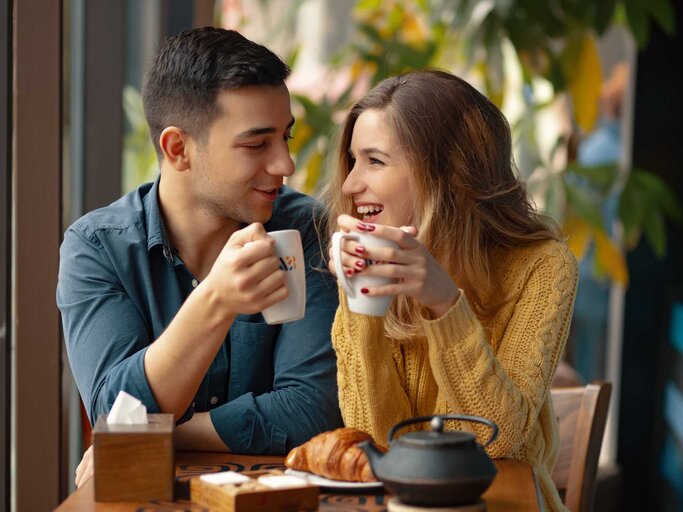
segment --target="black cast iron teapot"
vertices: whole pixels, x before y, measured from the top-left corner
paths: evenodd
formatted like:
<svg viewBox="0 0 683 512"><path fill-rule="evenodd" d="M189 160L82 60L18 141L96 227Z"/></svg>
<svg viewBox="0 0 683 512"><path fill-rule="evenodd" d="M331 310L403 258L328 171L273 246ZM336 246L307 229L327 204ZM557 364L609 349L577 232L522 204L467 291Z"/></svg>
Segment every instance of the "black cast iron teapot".
<svg viewBox="0 0 683 512"><path fill-rule="evenodd" d="M494 441L498 434L498 426L488 419L472 416L450 414L417 417L400 422L391 429L388 435L389 452L383 454L371 441L364 441L358 445L367 455L374 474L384 485L387 490L397 496L400 501L406 504L420 506L453 506L474 501L487 489L497 473L495 465L483 449ZM444 420L455 420L475 422L489 426L492 430L491 436L483 446L478 444L474 433L459 431L444 431ZM427 421L431 422L431 430L410 432L395 440L394 436L401 429L409 425Z"/></svg>

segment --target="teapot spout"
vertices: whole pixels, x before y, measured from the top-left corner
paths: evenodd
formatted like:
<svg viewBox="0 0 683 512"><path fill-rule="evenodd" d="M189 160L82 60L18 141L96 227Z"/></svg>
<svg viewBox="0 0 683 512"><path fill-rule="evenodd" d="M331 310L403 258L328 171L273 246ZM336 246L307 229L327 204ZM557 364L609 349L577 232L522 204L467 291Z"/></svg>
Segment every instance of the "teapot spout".
<svg viewBox="0 0 683 512"><path fill-rule="evenodd" d="M367 440L360 443L357 446L363 450L366 454L368 458L373 474L380 480L382 479L379 472L380 461L384 455L384 452L379 449L372 441Z"/></svg>

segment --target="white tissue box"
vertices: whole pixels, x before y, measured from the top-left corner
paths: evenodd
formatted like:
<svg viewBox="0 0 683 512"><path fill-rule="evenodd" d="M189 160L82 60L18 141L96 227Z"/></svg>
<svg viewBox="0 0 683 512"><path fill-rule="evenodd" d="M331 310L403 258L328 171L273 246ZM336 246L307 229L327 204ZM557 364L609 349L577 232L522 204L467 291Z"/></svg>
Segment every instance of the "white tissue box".
<svg viewBox="0 0 683 512"><path fill-rule="evenodd" d="M147 424L107 424L105 414L99 417L93 429L95 501L146 501L157 500L172 501L175 476L173 436L174 425L173 414L149 414Z"/></svg>

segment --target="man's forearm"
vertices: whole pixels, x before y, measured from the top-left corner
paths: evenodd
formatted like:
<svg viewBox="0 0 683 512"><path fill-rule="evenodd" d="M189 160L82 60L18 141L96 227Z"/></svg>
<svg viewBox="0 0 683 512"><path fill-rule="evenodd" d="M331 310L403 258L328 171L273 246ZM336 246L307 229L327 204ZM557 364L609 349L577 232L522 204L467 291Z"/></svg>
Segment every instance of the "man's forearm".
<svg viewBox="0 0 683 512"><path fill-rule="evenodd" d="M147 380L161 411L174 414L176 421L182 416L193 399L202 380L221 345L235 317L227 313L209 287L202 283L189 296L168 327L158 339L150 346L145 355L144 365Z"/></svg>
<svg viewBox="0 0 683 512"><path fill-rule="evenodd" d="M177 450L196 451L206 451L223 452L230 451L228 446L223 442L214 427L208 412L195 413L190 420L176 427L175 438L175 445Z"/></svg>

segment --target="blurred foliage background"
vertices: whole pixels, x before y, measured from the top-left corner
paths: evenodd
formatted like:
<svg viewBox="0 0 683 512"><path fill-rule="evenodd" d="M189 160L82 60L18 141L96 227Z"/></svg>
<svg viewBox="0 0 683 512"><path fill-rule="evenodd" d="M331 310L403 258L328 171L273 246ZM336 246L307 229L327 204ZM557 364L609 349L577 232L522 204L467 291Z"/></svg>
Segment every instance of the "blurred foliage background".
<svg viewBox="0 0 683 512"><path fill-rule="evenodd" d="M623 251L635 246L643 234L657 256L663 256L666 250L665 221L683 221L683 211L677 198L659 178L646 170L625 168L618 161L592 166L581 165L577 159L577 147L595 130L600 118L600 102L606 80L596 42L611 25L625 26L640 47L646 45L653 22L669 35L674 33L676 26L671 0L357 0L348 19L337 22L350 24L350 35L326 65L325 73L317 85L300 88L290 85L297 120L291 147L297 170L289 185L315 195L320 191L327 174L333 170L333 143L337 128L351 102L386 77L414 69L434 67L451 70L469 80L505 112L512 126L518 170L539 207L554 217L562 226L572 250L580 260L592 246L594 273L626 286L629 278ZM124 165L125 186L127 190L157 173L155 155L147 135L139 93L130 87L124 91L124 108L129 127L125 138ZM277 35L307 0L288 2L287 16L275 18L265 32ZM248 16L236 16L228 22L226 5L219 1L216 10L216 24L241 30ZM291 44L284 57L297 77L301 45ZM258 9L266 13L274 8L275 0L258 0ZM614 219L620 229L611 230ZM549 135L547 126L557 127ZM270 41L258 40L271 48ZM232 9L240 3L231 1Z"/></svg>

